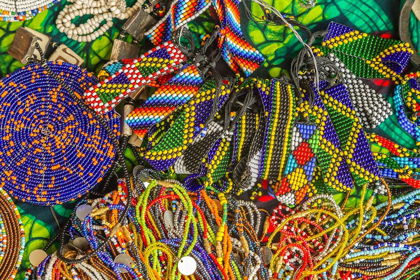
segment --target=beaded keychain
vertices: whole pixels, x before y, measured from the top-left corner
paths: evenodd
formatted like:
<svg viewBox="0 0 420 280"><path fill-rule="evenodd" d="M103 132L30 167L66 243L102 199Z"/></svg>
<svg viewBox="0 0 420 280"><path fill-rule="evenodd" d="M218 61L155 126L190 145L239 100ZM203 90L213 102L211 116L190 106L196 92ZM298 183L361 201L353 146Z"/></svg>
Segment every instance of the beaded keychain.
<svg viewBox="0 0 420 280"><path fill-rule="evenodd" d="M67 93L67 89L49 75L39 65L31 64L3 78L0 85L2 94L1 103L1 110L3 117L0 121L2 140L0 160L3 164L1 170L1 186L15 198L25 202L41 205L54 205L77 199L94 187L101 181L114 160L115 150L107 132L99 124L95 118L80 107ZM58 62L48 62L47 66L75 92L80 97L85 90L97 82L95 78L85 70L70 64ZM120 126L119 115L112 111L105 115L105 119L111 129L114 136L119 136Z"/></svg>

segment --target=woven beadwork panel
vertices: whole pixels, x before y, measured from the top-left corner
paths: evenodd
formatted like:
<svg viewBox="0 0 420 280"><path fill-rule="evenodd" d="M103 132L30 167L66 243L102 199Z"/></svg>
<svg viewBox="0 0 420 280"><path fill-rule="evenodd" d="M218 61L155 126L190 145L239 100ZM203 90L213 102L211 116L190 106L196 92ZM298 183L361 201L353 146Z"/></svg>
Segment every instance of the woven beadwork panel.
<svg viewBox="0 0 420 280"><path fill-rule="evenodd" d="M80 197L100 182L114 160L115 151L109 136L105 130L93 116L82 109L71 97L64 88L39 65L30 65L5 77L0 83L1 90L0 97L0 132L1 136L0 155L0 184L12 197L27 202L40 205L51 205L63 203ZM97 83L96 79L85 70L71 64L63 63L48 62L48 66L78 94L82 97L84 90ZM118 137L119 134L119 116L111 111L107 116L111 128Z"/></svg>

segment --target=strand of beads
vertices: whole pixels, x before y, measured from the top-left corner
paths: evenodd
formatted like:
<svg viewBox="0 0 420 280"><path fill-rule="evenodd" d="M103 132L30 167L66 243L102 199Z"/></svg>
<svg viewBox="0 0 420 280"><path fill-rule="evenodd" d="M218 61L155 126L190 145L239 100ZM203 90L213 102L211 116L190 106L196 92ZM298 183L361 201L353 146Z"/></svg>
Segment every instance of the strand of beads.
<svg viewBox="0 0 420 280"><path fill-rule="evenodd" d="M56 4L60 0L40 0L22 1L18 1L0 1L0 21L5 21L9 22L16 21L23 21L28 20L47 9Z"/></svg>
<svg viewBox="0 0 420 280"><path fill-rule="evenodd" d="M65 7L59 14L56 21L56 25L60 32L64 33L71 39L81 42L91 42L104 34L107 30L113 26L113 18L123 20L128 19L134 12L145 4L145 0L138 0L131 8L127 6L126 0L69 0L71 4ZM93 17L88 19L85 23L80 23L77 27L72 21L77 19L81 21L86 15L92 15Z"/></svg>

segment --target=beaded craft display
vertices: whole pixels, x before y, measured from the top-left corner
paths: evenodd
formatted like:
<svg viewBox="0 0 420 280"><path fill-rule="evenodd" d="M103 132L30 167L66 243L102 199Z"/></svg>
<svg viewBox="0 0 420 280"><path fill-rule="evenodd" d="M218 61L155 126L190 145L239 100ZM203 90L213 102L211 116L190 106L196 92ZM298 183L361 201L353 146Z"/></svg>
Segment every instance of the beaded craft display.
<svg viewBox="0 0 420 280"><path fill-rule="evenodd" d="M118 63L114 66L119 70L114 74L104 81L89 88L85 93L87 101L98 114L103 114L115 108L123 99L127 97L135 90L142 86L150 85L154 85L155 80L161 77L169 74L177 70L186 60L185 56L173 43L169 41L149 51L137 59L127 61L129 63L121 67Z"/></svg>
<svg viewBox="0 0 420 280"><path fill-rule="evenodd" d="M397 40L386 39L360 32L344 25L337 23L331 22L328 27L327 33L324 38L321 49L325 54L334 53L357 77L366 78L391 78L396 79L396 75L400 74L406 67L413 52L408 43L404 43Z"/></svg>
<svg viewBox="0 0 420 280"><path fill-rule="evenodd" d="M106 131L91 114L85 112L57 81L46 72L41 66L33 64L4 77L0 83L0 111L1 115L0 122L1 145L0 160L1 165L0 184L11 196L25 202L41 205L53 205L63 203L77 198L84 194L100 182L113 162L115 155L115 150ZM86 89L97 83L96 79L86 71L74 65L60 62L48 62L48 66L81 97ZM119 115L112 111L105 116L114 134L119 136Z"/></svg>
<svg viewBox="0 0 420 280"><path fill-rule="evenodd" d="M3 189L0 189L0 238L2 241L0 248L0 275L2 279L14 279L22 261L25 245L25 233L19 211L11 198Z"/></svg>
<svg viewBox="0 0 420 280"><path fill-rule="evenodd" d="M0 21L5 21L9 22L18 21L23 21L28 20L59 2L59 0L34 0L28 1L20 0L6 1L0 1Z"/></svg>

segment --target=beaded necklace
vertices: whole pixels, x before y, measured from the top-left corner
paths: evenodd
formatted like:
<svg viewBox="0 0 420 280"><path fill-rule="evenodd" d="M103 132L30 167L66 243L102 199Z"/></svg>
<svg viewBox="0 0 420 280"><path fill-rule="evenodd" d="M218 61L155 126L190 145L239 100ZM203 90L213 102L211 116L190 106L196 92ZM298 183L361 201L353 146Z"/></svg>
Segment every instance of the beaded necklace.
<svg viewBox="0 0 420 280"><path fill-rule="evenodd" d="M0 4L0 21L5 21L9 22L18 21L23 21L28 20L59 2L59 0L42 0L20 1L14 0L12 1L2 1Z"/></svg>
<svg viewBox="0 0 420 280"><path fill-rule="evenodd" d="M63 203L80 197L100 182L113 162L115 155L115 150L107 133L98 123L94 117L83 110L67 93L67 89L50 76L38 65L32 64L5 77L0 83L2 95L1 104L1 110L5 117L1 121L2 147L3 151L0 159L3 163L1 173L1 186L15 198L25 202L41 205L51 205ZM63 80L80 97L86 89L96 83L96 79L86 71L74 65L58 62L48 62L47 66ZM104 116L114 135L119 136L119 116L112 111Z"/></svg>

